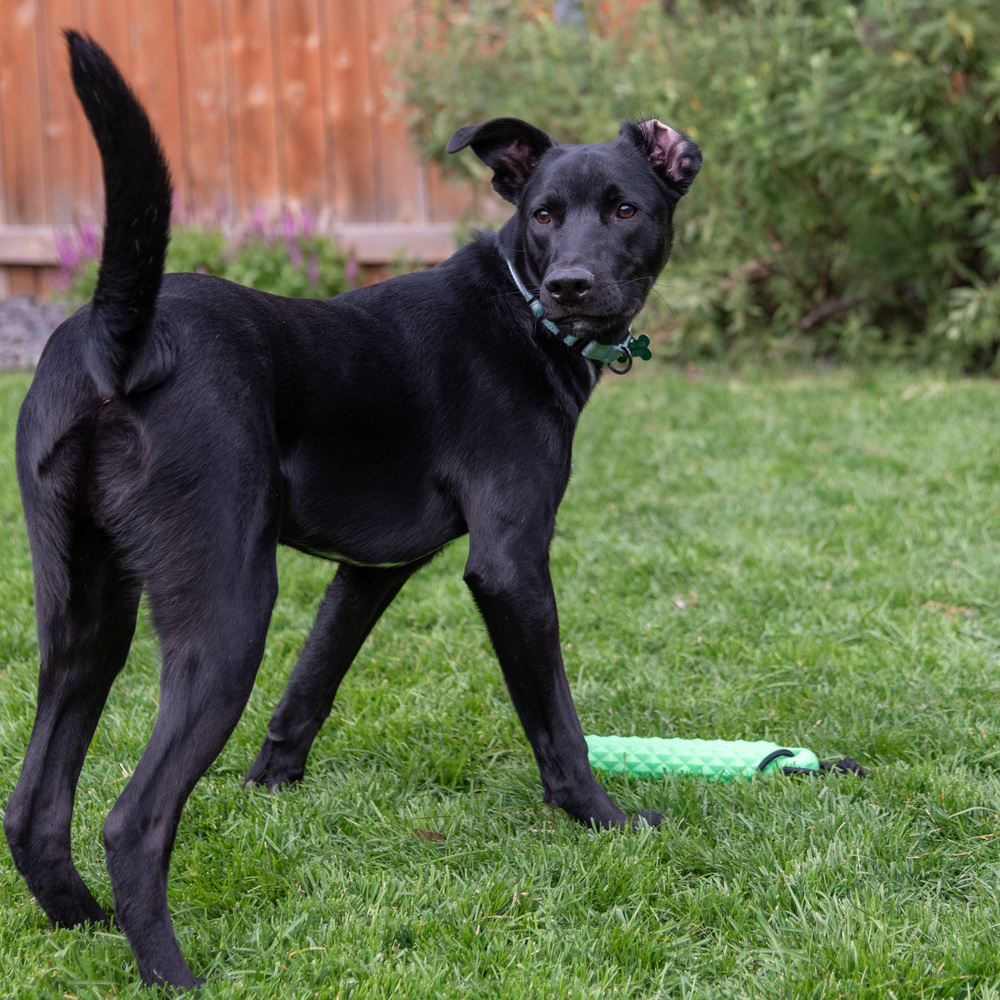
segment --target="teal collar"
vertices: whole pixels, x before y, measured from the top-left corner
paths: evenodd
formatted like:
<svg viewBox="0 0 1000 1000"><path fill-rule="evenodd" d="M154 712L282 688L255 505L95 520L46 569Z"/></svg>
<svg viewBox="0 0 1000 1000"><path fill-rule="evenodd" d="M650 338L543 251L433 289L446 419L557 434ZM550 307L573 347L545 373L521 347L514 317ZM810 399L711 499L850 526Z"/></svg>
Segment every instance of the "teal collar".
<svg viewBox="0 0 1000 1000"><path fill-rule="evenodd" d="M610 370L617 374L624 374L630 370L634 357L639 357L646 361L652 357L648 348L649 339L644 335L634 339L629 326L621 343L610 345L591 340L578 347L583 338L563 333L556 323L545 317L542 305L538 298L532 295L521 279L510 259L504 256L505 263L516 286L536 318L546 330L585 358L609 365Z"/></svg>

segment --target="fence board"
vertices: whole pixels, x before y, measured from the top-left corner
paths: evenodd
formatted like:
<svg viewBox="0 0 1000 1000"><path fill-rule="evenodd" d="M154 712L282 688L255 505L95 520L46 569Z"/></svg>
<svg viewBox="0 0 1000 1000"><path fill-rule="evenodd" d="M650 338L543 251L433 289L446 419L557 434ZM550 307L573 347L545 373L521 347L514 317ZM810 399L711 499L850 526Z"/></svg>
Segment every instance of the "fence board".
<svg viewBox="0 0 1000 1000"><path fill-rule="evenodd" d="M279 4L277 8L277 77L281 84L277 97L283 184L283 202L293 208L306 206L316 212L327 204L327 168L324 129L324 85L320 43L321 35L317 0L301 0L292 4Z"/></svg>
<svg viewBox="0 0 1000 1000"><path fill-rule="evenodd" d="M129 81L138 94L150 116L170 164L180 165L183 161L183 141L179 93L178 48L176 13L174 4L152 3L147 0L129 0L131 73ZM183 170L175 169L173 178L176 197L183 203L187 193L187 179Z"/></svg>
<svg viewBox="0 0 1000 1000"><path fill-rule="evenodd" d="M367 3L333 3L325 5L326 54L330 83L326 95L328 147L333 179L331 201L334 217L347 222L376 221L375 148L374 124L375 104L371 96L369 63L370 51Z"/></svg>
<svg viewBox="0 0 1000 1000"><path fill-rule="evenodd" d="M53 0L41 6L40 45L44 91L43 131L45 147L43 153L47 163L47 183L50 193L51 212L48 221L65 226L75 221L94 221L93 207L97 191L91 170L90 153L90 134L73 93L68 74L68 61L62 29L82 25L81 0Z"/></svg>
<svg viewBox="0 0 1000 1000"><path fill-rule="evenodd" d="M6 224L16 224L39 220L50 221L45 182L46 168L43 147L41 84L38 45L39 10L37 3L23 3L16 6L0 34L0 95L3 111L0 121L3 131L2 162L4 206L2 217ZM8 294L37 293L39 276L32 268L15 266L8 270L7 288Z"/></svg>
<svg viewBox="0 0 1000 1000"><path fill-rule="evenodd" d="M220 206L231 207L233 186L232 147L228 108L228 89L226 69L226 46L222 0L180 0L178 8L178 31L179 103L183 139L181 159L172 161L173 172L182 174L187 196L182 206L190 213L200 211L214 214Z"/></svg>
<svg viewBox="0 0 1000 1000"><path fill-rule="evenodd" d="M266 0L227 0L224 8L229 39L229 61L233 88L230 97L230 113L233 123L236 173L235 206L240 215L251 214L262 207L273 213L280 205L282 189L278 153L272 38L271 4Z"/></svg>
<svg viewBox="0 0 1000 1000"><path fill-rule="evenodd" d="M41 86L38 52L39 12L37 3L21 3L0 34L0 63L4 71L0 76L0 95L3 101L3 163L5 206L4 216L7 223L25 223L33 221L49 221L45 182L46 166L43 149Z"/></svg>
<svg viewBox="0 0 1000 1000"><path fill-rule="evenodd" d="M411 4L406 0L370 0L370 49L371 91L375 108L376 134L376 183L377 187L376 220L380 222L397 221L408 223L427 218L426 182L417 157L407 141L404 124L385 96L393 81L393 73L391 45L404 43L407 34L414 30Z"/></svg>

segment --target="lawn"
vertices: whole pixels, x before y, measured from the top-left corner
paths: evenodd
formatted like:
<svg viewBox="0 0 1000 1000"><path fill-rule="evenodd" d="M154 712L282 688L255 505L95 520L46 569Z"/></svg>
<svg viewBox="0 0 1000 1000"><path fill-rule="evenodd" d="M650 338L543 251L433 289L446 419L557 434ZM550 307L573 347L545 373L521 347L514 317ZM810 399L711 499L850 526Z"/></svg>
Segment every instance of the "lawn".
<svg viewBox="0 0 1000 1000"><path fill-rule="evenodd" d="M889 372L782 378L766 375L689 377L653 363L602 384L583 418L552 555L567 668L586 732L766 740L813 748L822 758L857 757L872 777L785 778L721 784L693 778L607 780L623 807L662 809L667 826L630 835L590 833L542 805L537 773L461 575L466 546L458 543L411 581L365 645L315 746L304 783L278 796L240 786L333 568L290 551L280 555L281 589L265 658L248 710L225 752L194 792L182 822L170 883L173 915L184 952L196 973L212 977L202 997L477 998L1000 997L1000 611L996 583L1000 573L1000 384ZM0 994L16 998L142 996L131 955L117 931L51 930L0 847ZM13 788L30 728L37 667L29 563L12 469L13 428L26 377L0 378L0 553L0 802ZM110 904L100 833L105 814L135 765L153 721L157 697L156 641L143 625L87 758L77 800L75 858L100 901Z"/></svg>

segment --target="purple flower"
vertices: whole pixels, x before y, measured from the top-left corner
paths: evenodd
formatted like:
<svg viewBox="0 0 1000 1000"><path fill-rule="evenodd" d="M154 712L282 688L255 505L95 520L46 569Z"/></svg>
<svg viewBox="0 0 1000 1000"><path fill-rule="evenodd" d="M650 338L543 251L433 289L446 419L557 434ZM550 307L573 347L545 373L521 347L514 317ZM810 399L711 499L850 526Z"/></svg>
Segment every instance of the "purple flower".
<svg viewBox="0 0 1000 1000"><path fill-rule="evenodd" d="M55 243L60 269L66 276L76 268L80 261L80 255L72 238L56 231L54 235Z"/></svg>
<svg viewBox="0 0 1000 1000"><path fill-rule="evenodd" d="M315 254L310 254L308 262L308 279L311 286L317 286L319 281L319 267L318 260Z"/></svg>
<svg viewBox="0 0 1000 1000"><path fill-rule="evenodd" d="M96 228L92 222L86 222L80 227L79 236L79 245L82 256L96 258L100 256L101 250L101 241Z"/></svg>

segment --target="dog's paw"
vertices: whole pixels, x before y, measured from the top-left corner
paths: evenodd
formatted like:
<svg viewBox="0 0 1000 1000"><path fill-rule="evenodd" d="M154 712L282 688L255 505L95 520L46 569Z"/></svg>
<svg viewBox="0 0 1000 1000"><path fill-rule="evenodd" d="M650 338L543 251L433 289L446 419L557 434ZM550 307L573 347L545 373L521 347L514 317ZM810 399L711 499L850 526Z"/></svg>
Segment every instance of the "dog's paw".
<svg viewBox="0 0 1000 1000"><path fill-rule="evenodd" d="M664 821L662 814L655 810L647 810L631 816L631 828L635 831L641 830L644 825L654 829L659 828Z"/></svg>
<svg viewBox="0 0 1000 1000"><path fill-rule="evenodd" d="M606 819L600 822L593 819L589 821L580 821L593 830L606 831L637 832L645 828L657 829L665 822L663 816L657 810L647 810L640 813L634 814L621 813L616 817Z"/></svg>
<svg viewBox="0 0 1000 1000"><path fill-rule="evenodd" d="M91 927L99 929L110 929L112 922L111 916L102 909L92 898L88 900L76 901L66 901L49 916L50 924L56 928Z"/></svg>
<svg viewBox="0 0 1000 1000"><path fill-rule="evenodd" d="M158 977L146 984L155 988L154 996L164 998L179 998L195 991L200 991L200 987L208 982L207 978L191 976L179 982L164 981Z"/></svg>
<svg viewBox="0 0 1000 1000"><path fill-rule="evenodd" d="M300 781L304 772L302 767L282 758L281 747L269 738L266 738L254 763L243 778L243 784L246 789L258 785L264 785L272 791L278 791L285 786Z"/></svg>

